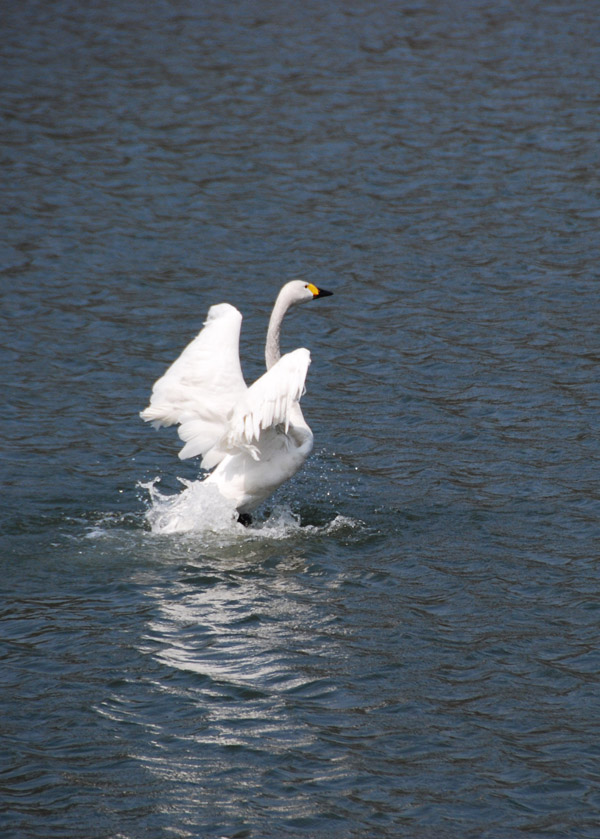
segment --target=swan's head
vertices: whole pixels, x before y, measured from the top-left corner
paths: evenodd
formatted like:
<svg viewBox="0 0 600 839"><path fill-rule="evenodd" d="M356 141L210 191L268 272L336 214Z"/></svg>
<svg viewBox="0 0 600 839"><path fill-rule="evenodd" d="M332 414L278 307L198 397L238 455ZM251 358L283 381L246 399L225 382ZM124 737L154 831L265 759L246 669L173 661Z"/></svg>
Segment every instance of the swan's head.
<svg viewBox="0 0 600 839"><path fill-rule="evenodd" d="M287 283L281 288L271 314L267 336L265 351L266 365L268 370L275 365L280 358L280 349L279 340L281 323L288 310L298 304L331 295L331 292L319 288L312 283L299 280L295 280Z"/></svg>
<svg viewBox="0 0 600 839"><path fill-rule="evenodd" d="M280 292L280 297L284 298L289 306L332 295L332 292L319 288L312 283L299 280L293 280L284 285Z"/></svg>

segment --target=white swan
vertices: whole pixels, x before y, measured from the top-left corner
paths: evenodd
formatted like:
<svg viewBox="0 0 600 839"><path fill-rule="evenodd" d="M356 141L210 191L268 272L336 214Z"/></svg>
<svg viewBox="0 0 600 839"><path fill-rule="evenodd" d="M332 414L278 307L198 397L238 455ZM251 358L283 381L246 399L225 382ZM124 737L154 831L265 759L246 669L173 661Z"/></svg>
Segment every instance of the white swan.
<svg viewBox="0 0 600 839"><path fill-rule="evenodd" d="M248 388L244 380L239 359L239 340L242 314L227 302L210 307L203 329L154 385L149 406L139 414L143 420L151 422L155 428L179 424L179 435L185 444L179 454L182 459L202 455L202 468L212 470L205 482L214 484L225 498L233 501L243 524L251 521L250 513L279 486L297 472L312 449L313 435L303 416L299 405L310 360L310 352L302 347L281 357L280 350L280 331L283 317L291 306L333 294L308 283L299 280L289 282L280 289L269 322L265 351L267 372Z"/></svg>

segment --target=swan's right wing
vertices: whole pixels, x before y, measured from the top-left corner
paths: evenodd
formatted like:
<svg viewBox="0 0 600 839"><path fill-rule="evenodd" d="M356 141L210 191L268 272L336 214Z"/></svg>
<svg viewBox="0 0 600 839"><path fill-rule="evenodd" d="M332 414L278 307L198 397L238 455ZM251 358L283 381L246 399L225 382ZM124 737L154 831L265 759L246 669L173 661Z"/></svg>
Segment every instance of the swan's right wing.
<svg viewBox="0 0 600 839"><path fill-rule="evenodd" d="M262 431L279 426L287 433L291 422L293 409L300 399L304 391L305 380L310 362L310 353L306 348L300 348L281 357L278 362L249 388L235 406L225 434L213 451L207 456L205 466L209 466L219 462L226 453L242 448L250 452L255 459L260 459L260 452L257 446Z"/></svg>
<svg viewBox="0 0 600 839"><path fill-rule="evenodd" d="M239 339L242 317L237 308L225 303L211 307L202 330L154 385L149 406L139 415L146 421L150 422L156 427L179 424L179 435L186 444L178 456L185 458L207 453L225 433L232 410L247 390L241 370L239 358Z"/></svg>

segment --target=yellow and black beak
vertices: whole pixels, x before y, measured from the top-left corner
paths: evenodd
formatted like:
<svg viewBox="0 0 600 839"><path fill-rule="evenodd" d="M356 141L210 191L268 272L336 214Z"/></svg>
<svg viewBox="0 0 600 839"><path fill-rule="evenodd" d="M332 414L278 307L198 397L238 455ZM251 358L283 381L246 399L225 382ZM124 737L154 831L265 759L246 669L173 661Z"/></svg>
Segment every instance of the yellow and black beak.
<svg viewBox="0 0 600 839"><path fill-rule="evenodd" d="M317 288L314 284L310 283L307 287L311 291L313 295L313 299L321 298L322 297L330 296L334 293L323 289Z"/></svg>

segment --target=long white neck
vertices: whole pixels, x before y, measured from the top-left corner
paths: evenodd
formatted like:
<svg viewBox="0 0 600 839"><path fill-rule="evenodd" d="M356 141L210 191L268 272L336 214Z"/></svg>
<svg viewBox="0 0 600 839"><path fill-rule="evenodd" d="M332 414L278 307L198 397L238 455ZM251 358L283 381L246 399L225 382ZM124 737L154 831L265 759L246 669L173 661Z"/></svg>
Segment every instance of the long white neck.
<svg viewBox="0 0 600 839"><path fill-rule="evenodd" d="M286 313L294 301L286 290L284 285L277 298L270 319L267 334L265 350L265 358L267 371L281 358L280 347L280 340L281 324Z"/></svg>

